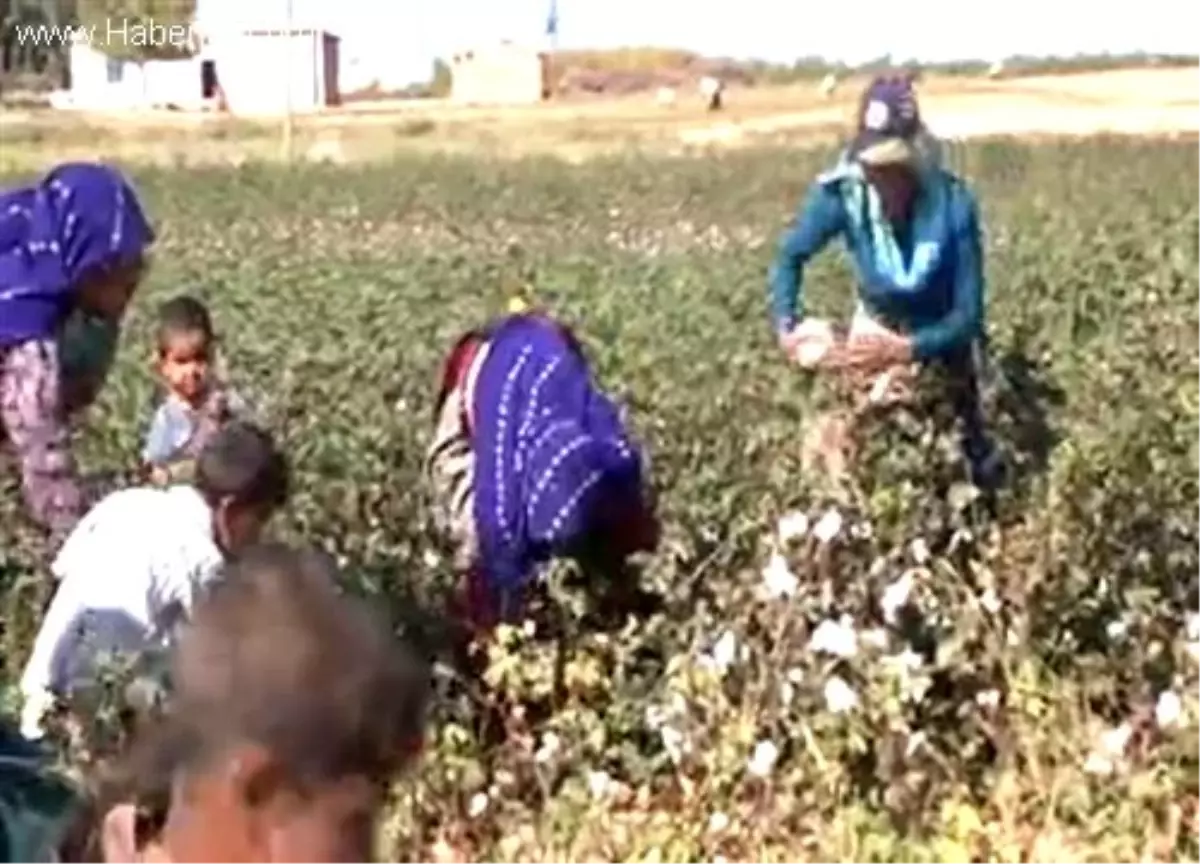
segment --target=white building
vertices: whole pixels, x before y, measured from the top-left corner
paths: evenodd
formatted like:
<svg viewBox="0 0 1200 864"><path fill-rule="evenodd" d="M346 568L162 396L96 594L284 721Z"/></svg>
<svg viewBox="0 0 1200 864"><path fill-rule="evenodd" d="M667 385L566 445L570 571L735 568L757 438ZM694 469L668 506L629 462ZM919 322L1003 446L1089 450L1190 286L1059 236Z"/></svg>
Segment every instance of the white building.
<svg viewBox="0 0 1200 864"><path fill-rule="evenodd" d="M181 60L123 61L111 58L85 42L77 41L70 51L71 85L69 105L82 110L125 110L167 106L191 111L220 98L232 114L266 116L295 112L313 111L339 103L339 39L331 33L311 28L261 28L199 33L196 55Z"/></svg>
<svg viewBox="0 0 1200 864"><path fill-rule="evenodd" d="M549 74L548 57L544 52L507 41L498 44L457 52L450 57L451 87L451 98L454 102L477 105L503 105L536 104L549 96Z"/></svg>

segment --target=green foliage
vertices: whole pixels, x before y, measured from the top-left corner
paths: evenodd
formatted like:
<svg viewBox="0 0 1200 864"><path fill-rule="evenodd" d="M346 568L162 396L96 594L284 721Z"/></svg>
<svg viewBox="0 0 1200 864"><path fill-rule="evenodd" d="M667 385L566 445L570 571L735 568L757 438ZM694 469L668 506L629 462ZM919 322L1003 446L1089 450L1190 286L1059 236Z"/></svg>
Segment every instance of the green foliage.
<svg viewBox="0 0 1200 864"><path fill-rule="evenodd" d="M191 40L191 27L195 16L196 0L77 0L79 24L93 34L93 45L110 57L127 60L178 59L192 55L194 49Z"/></svg>
<svg viewBox="0 0 1200 864"><path fill-rule="evenodd" d="M445 98L450 95L452 86L452 74L450 68L446 62L439 58L434 61L431 81L429 86L428 95L437 98Z"/></svg>
<svg viewBox="0 0 1200 864"><path fill-rule="evenodd" d="M136 300L118 364L80 442L89 471L118 472L134 461L150 394L151 311L157 301L186 287L211 302L236 383L259 403L296 461L296 495L278 530L330 550L357 589L392 611L398 628L440 656L437 722L419 772L405 783L382 835L388 856L423 861L449 844L485 860L1195 860L1197 778L1197 263L1196 143L1114 140L1027 146L1005 140L957 147L955 161L978 189L986 220L991 348L987 409L1014 475L991 515L978 505L965 479L936 375L921 383L914 406L864 421L849 481L833 488L800 469L803 429L829 394L781 360L766 322L764 274L785 218L828 155L785 149L715 154L703 161L620 157L572 167L548 158L513 163L418 157L382 166L136 172L163 236L148 287ZM578 324L601 381L625 404L649 449L666 527L662 550L643 562L645 582L667 598L662 614L597 630L566 567L551 572L548 603L526 625L505 630L470 675L450 661L436 612L455 577L432 528L420 470L441 354L460 331L503 309L516 285ZM0 499L7 645L29 645L31 586L46 551L20 522L11 471ZM814 313L842 317L852 310L851 274L834 253L814 263L807 284Z"/></svg>

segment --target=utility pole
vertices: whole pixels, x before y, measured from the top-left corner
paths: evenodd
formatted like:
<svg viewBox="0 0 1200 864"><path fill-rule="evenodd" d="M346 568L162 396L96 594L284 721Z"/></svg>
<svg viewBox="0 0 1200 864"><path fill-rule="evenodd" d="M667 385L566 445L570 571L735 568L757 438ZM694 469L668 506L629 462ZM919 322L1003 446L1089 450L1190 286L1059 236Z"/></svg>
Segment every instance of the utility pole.
<svg viewBox="0 0 1200 864"><path fill-rule="evenodd" d="M294 127L292 86L293 82L293 62L292 62L294 30L293 18L294 14L294 0L287 0L286 7L286 36L284 40L285 49L287 53L285 66L286 86L285 94L286 102L283 130L283 157L286 164L291 164L293 153Z"/></svg>

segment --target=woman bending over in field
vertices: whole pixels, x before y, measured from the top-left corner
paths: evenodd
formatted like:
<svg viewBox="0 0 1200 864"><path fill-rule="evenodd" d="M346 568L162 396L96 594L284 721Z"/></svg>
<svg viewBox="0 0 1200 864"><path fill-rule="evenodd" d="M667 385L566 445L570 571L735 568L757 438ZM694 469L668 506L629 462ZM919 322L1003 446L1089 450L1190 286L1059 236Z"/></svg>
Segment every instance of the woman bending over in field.
<svg viewBox="0 0 1200 864"><path fill-rule="evenodd" d="M66 419L92 403L107 377L126 307L145 270L145 255L155 238L133 187L117 170L100 164L61 164L36 183L0 194L0 434L17 458L26 502L31 515L60 538L72 527L84 510Z"/></svg>
<svg viewBox="0 0 1200 864"><path fill-rule="evenodd" d="M646 492L643 459L611 400L599 390L578 341L567 328L544 314L515 314L458 339L445 363L436 409L437 427L427 458L427 470L434 489L439 523L459 547L459 564L467 573L467 612L473 626L484 628L518 615L537 566L556 556L574 558L582 564L590 584L614 604L647 600L623 565L637 551L652 551L658 544L659 524Z"/></svg>
<svg viewBox="0 0 1200 864"><path fill-rule="evenodd" d="M888 376L911 368L911 363L938 363L948 370L955 382L954 397L963 427L963 446L977 485L988 489L998 484L1001 464L985 432L979 396L977 357L985 332L983 258L978 209L974 195L962 180L941 167L936 156L936 143L922 124L912 83L906 78L884 78L872 81L861 101L857 133L837 165L814 182L793 226L782 240L771 277L772 309L781 346L790 358L831 371ZM804 266L834 238L843 237L859 276L858 310L845 342L835 342L828 327L803 321L802 280Z"/></svg>

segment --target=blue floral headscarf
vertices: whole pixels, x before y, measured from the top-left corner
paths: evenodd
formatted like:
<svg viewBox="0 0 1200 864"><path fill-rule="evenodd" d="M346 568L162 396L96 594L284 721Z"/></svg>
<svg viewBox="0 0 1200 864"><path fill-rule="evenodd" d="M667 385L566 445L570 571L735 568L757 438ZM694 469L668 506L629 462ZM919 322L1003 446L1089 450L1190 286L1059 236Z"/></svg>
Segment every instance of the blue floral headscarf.
<svg viewBox="0 0 1200 864"><path fill-rule="evenodd" d="M37 183L0 194L0 348L54 335L75 306L75 293L82 278L95 269L131 263L141 256L156 238L132 185L118 169L95 163L70 163L57 166Z"/></svg>
<svg viewBox="0 0 1200 864"><path fill-rule="evenodd" d="M505 321L490 336L488 354L479 373L474 393L476 468L475 516L485 581L501 608L510 608L540 562L563 552L595 527L600 513L608 503L614 508L636 507L642 498L642 455L627 434L615 404L596 388L584 357L553 322L536 316L516 316Z"/></svg>

